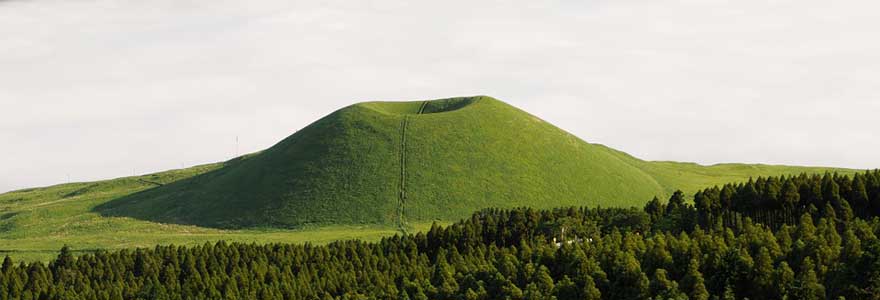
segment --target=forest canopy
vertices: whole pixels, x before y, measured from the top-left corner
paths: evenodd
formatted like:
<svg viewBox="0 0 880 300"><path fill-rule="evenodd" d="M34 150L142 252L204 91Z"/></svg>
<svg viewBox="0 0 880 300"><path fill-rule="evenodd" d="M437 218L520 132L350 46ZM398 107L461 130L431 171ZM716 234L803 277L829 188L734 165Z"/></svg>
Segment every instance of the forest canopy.
<svg viewBox="0 0 880 300"><path fill-rule="evenodd" d="M105 251L74 257L66 246L53 262L15 263L7 256L0 269L0 299L698 299L880 299L880 184L880 170L848 177L832 174L761 178L698 191L692 204L683 193L675 193L668 201L652 200L643 208L625 208L488 209L477 212L469 218L445 227L435 225L428 232L390 237L379 242L343 241L325 245L215 243L192 247L165 245L147 249Z"/></svg>

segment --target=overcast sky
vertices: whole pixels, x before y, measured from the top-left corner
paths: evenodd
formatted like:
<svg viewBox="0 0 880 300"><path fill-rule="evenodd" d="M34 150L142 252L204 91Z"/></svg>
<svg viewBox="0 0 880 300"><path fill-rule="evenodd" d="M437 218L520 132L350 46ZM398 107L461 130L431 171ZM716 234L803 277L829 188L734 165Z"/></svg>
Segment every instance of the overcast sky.
<svg viewBox="0 0 880 300"><path fill-rule="evenodd" d="M169 0L0 0L0 191L62 183L119 177L225 160L235 155L264 149L315 120L343 106L365 100L410 100L484 94L509 102L591 142L605 144L644 159L690 161L705 164L735 162L880 168L880 20L877 0L728 0L424 1Z"/></svg>

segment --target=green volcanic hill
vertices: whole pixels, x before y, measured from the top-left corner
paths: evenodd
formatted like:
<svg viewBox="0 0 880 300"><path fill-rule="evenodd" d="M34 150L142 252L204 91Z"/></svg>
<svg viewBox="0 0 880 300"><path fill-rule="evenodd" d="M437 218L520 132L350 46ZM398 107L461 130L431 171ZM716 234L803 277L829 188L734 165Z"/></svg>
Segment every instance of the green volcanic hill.
<svg viewBox="0 0 880 300"><path fill-rule="evenodd" d="M267 150L228 162L221 168L124 197L96 206L95 210L106 216L121 216L156 222L227 228L257 227L294 228L310 225L343 224L381 224L404 226L410 221L453 220L466 216L479 208L528 206L542 208L576 205L597 206L639 206L655 196L663 196L678 188L690 190L754 176L811 171L807 169L769 166L729 165L706 167L691 164L646 162L601 145L588 143L530 114L490 97L470 97L414 102L370 102L357 104L338 110L290 136Z"/></svg>
<svg viewBox="0 0 880 300"><path fill-rule="evenodd" d="M180 223L214 227L294 227L311 224L367 223L402 224L408 220L457 219L483 207L590 205L638 205L664 191L664 187L640 169L627 163L605 147L589 144L529 114L488 96L412 102L371 102L352 105L330 114L266 150L211 172L112 202L100 208L104 213L170 223Z"/></svg>
<svg viewBox="0 0 880 300"><path fill-rule="evenodd" d="M703 187L746 180L750 177L807 173L839 172L852 174L855 170L809 167L732 164L705 166L689 163L644 161L605 146L587 143L525 112L487 96L415 102L374 102L357 104L335 112L296 133L267 150L224 162L151 174L92 182L72 183L0 193L0 252L24 259L49 259L65 244L83 251L153 246L157 244L190 245L219 240L247 242L325 242L353 238L373 240L396 233L401 228L417 230L429 227L433 221L447 222L466 217L479 208L526 206L541 208L572 205L641 206L655 195L665 199L678 188L690 195Z"/></svg>

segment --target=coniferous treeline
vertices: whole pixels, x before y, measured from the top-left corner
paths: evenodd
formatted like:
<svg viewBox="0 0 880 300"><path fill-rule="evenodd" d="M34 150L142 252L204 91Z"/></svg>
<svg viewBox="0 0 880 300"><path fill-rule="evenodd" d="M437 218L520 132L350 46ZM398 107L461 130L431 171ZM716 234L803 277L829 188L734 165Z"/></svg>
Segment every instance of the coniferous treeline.
<svg viewBox="0 0 880 300"><path fill-rule="evenodd" d="M845 215L858 180L864 184L869 208L876 202L877 171L850 178L835 175L770 178L698 192L695 205L686 202L683 193L675 193L668 202L650 201L643 209L591 208L484 210L448 227L433 226L428 232L387 238L375 243L348 241L321 246L310 245L217 243L194 247L158 246L154 248L100 252L74 257L66 247L52 263L15 263L7 257L0 268L0 299L701 299L880 299L880 221L875 210ZM796 200L790 208L737 204L740 200L756 203L775 198L766 186L793 185L810 187L818 181L820 185L807 199L820 194L822 202ZM714 190L730 190L730 204L713 211Z"/></svg>
<svg viewBox="0 0 880 300"><path fill-rule="evenodd" d="M814 216L834 214L838 218L846 221L856 217L866 218L880 215L880 169L856 174L852 177L828 173L821 175L810 175L804 174L797 176L760 178L743 183L726 185L702 190L694 195L694 204L697 211L698 223L704 227L719 222L727 226L733 226L744 217L748 217L755 221L776 228L783 224L796 224L800 215L807 212Z"/></svg>

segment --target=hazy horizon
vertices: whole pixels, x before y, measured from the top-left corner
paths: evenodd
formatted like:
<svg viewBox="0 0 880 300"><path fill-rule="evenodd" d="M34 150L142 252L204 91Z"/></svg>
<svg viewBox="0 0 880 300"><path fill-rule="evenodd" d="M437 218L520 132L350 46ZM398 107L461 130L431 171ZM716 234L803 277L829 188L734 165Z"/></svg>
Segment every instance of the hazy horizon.
<svg viewBox="0 0 880 300"><path fill-rule="evenodd" d="M640 0L628 1L472 2L416 3L407 1L321 2L268 0L257 3L235 1L32 0L0 2L0 128L0 192L63 183L116 178L226 160L237 155L262 150L330 112L356 102L375 100L418 100L485 94L508 102L590 142L603 144L643 159L701 163L758 163L871 169L880 167L876 121L880 115L880 40L880 20L874 16L880 4L869 1L706 1Z"/></svg>

